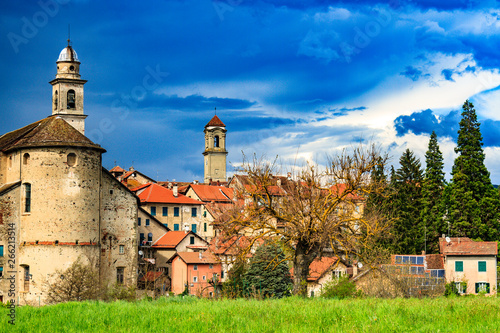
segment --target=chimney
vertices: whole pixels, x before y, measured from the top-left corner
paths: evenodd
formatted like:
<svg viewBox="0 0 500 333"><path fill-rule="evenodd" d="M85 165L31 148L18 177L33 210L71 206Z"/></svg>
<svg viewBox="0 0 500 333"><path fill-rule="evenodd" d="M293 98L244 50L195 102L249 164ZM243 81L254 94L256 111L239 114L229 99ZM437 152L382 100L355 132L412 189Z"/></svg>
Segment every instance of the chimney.
<svg viewBox="0 0 500 333"><path fill-rule="evenodd" d="M277 181L277 186L279 186L280 188L281 184L281 180L279 177Z"/></svg>
<svg viewBox="0 0 500 333"><path fill-rule="evenodd" d="M178 197L178 187L176 182L173 186L173 193L174 197Z"/></svg>
<svg viewBox="0 0 500 333"><path fill-rule="evenodd" d="M132 165L129 169L129 171L134 171L134 167Z"/></svg>
<svg viewBox="0 0 500 333"><path fill-rule="evenodd" d="M217 186L220 186L220 182L221 181L217 180Z"/></svg>
<svg viewBox="0 0 500 333"><path fill-rule="evenodd" d="M287 178L288 180L292 180L292 176L291 172L288 172L287 174Z"/></svg>
<svg viewBox="0 0 500 333"><path fill-rule="evenodd" d="M426 253L423 249L422 254L424 257L426 254Z"/></svg>

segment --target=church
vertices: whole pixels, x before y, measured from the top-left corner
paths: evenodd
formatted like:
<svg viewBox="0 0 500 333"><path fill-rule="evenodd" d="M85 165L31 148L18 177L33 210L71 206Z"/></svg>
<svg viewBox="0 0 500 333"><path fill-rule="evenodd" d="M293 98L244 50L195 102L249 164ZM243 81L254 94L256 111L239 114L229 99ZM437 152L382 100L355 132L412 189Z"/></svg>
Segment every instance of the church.
<svg viewBox="0 0 500 333"><path fill-rule="evenodd" d="M52 87L52 101L47 101L47 107L51 106L52 114L46 118L0 136L0 276L0 301L5 302L11 299L12 283L15 279L15 301L18 305L29 304L47 304L47 286L65 277L57 272L65 271L72 263L79 259L86 263L96 263L101 285L105 286L116 283L134 287L137 282L138 243L137 236L138 198L102 166L102 155L106 150L85 137L84 90L85 80L81 79L79 58L68 41L68 46L61 51L58 59L56 76L50 83Z"/></svg>

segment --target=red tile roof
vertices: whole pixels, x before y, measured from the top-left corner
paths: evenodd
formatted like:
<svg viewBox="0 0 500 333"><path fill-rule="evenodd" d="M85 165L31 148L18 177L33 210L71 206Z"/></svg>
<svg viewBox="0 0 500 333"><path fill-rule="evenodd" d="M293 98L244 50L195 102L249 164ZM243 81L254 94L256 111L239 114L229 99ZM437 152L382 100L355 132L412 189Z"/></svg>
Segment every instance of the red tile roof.
<svg viewBox="0 0 500 333"><path fill-rule="evenodd" d="M338 258L334 257L323 257L321 258L317 258L310 264L309 269L309 274L307 278L307 281L312 281L312 282L316 281L320 278L331 268L337 262Z"/></svg>
<svg viewBox="0 0 500 333"><path fill-rule="evenodd" d="M173 260L174 256L178 256L187 264L217 264L218 262L216 258L208 252L200 253L202 252L178 252L169 260Z"/></svg>
<svg viewBox="0 0 500 333"><path fill-rule="evenodd" d="M149 183L148 186L141 187L141 185L133 190L137 193L138 189L142 189L146 187L143 191L138 194L140 201L144 203L163 203L174 204L195 205L199 205L203 204L203 202L188 197L182 194L178 193L177 197L174 196L173 191L157 184L153 183Z"/></svg>
<svg viewBox="0 0 500 333"><path fill-rule="evenodd" d="M231 203L232 201L234 191L232 188L228 188L223 186L217 186L197 184L191 184L190 186L200 199L205 202L227 202Z"/></svg>
<svg viewBox="0 0 500 333"><path fill-rule="evenodd" d="M113 172L125 172L125 170L119 166L116 166L114 167L110 170L108 171Z"/></svg>
<svg viewBox="0 0 500 333"><path fill-rule="evenodd" d="M498 251L497 246L497 242L476 242L466 237L451 237L449 244L444 237L439 239L440 250L441 254L445 255L497 255Z"/></svg>
<svg viewBox="0 0 500 333"><path fill-rule="evenodd" d="M174 249L182 240L190 234L191 234L195 235L191 232L179 231L170 231L166 233L152 245L152 247L161 248L170 248Z"/></svg>
<svg viewBox="0 0 500 333"><path fill-rule="evenodd" d="M211 126L222 127L226 127L224 123L215 115L209 122L205 127L205 128Z"/></svg>
<svg viewBox="0 0 500 333"><path fill-rule="evenodd" d="M363 198L354 192L348 192L351 190L349 189L348 189L347 185L342 183L340 183L330 187L331 192L336 195L339 196L346 194L346 198L356 200L363 200ZM346 192L347 192L349 193L345 193Z"/></svg>

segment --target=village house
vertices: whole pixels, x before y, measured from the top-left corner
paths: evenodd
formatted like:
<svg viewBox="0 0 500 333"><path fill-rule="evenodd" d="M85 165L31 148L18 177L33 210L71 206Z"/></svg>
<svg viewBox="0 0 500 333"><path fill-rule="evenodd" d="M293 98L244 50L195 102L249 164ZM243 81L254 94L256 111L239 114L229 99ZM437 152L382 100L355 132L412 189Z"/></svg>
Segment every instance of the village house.
<svg viewBox="0 0 500 333"><path fill-rule="evenodd" d="M496 294L497 278L497 242L477 242L465 237L443 237L439 239L440 252L443 258L446 281L455 283L459 292L463 294L477 294L482 293L490 295Z"/></svg>
<svg viewBox="0 0 500 333"><path fill-rule="evenodd" d="M69 44L60 52L55 79L49 82L52 86L52 101L46 101L52 110L52 115L22 128L0 136L0 252L3 256L0 262L1 270L6 272L8 243L15 242L15 264L7 269L16 273L15 291L17 304L45 304L47 300L48 285L60 281L60 274L79 259L85 264L96 263L102 286L117 283L135 287L137 281L137 229L138 201L135 195L113 177L101 164L104 149L85 137L84 91L83 87L87 80L80 79L80 63L75 51ZM0 283L0 301L5 302L10 286L10 280L2 279Z"/></svg>
<svg viewBox="0 0 500 333"><path fill-rule="evenodd" d="M177 252L169 261L172 267L172 272L171 276L172 282L172 287L171 289L174 294L180 294L186 290L191 295L210 297L214 296L215 289L214 286L218 284L221 272L221 265L216 259L207 252Z"/></svg>
<svg viewBox="0 0 500 333"><path fill-rule="evenodd" d="M322 295L324 286L329 283L335 283L340 277L348 275L348 271L347 266L340 262L337 257L324 257L320 258L316 258L309 266L309 274L307 278L307 295L311 297Z"/></svg>
<svg viewBox="0 0 500 333"><path fill-rule="evenodd" d="M208 249L208 243L196 234L190 231L169 231L151 245L151 249L153 253L156 271L163 271L166 275L170 277L171 269L170 265L168 262L170 258L178 252L202 252Z"/></svg>
<svg viewBox="0 0 500 333"><path fill-rule="evenodd" d="M135 188L142 185L149 183L156 183L156 181L144 174L134 169L134 167L130 167L128 171L125 170L119 166L116 166L109 170L112 175L129 188Z"/></svg>
<svg viewBox="0 0 500 333"><path fill-rule="evenodd" d="M203 206L203 202L188 197L178 192L177 186L173 185L171 189L159 185L154 183L149 183L131 190L139 197L141 203L141 207L147 211L167 227L174 231L186 230L186 228L197 234L200 229L202 230L205 219L202 215Z"/></svg>

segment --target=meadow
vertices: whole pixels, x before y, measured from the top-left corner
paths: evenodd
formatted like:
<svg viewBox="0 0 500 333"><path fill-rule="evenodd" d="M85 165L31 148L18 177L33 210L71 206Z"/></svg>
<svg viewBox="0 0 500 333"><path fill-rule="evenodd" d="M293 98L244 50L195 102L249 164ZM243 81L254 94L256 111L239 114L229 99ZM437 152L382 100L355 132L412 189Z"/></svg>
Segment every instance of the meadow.
<svg viewBox="0 0 500 333"><path fill-rule="evenodd" d="M120 301L111 303L99 302L73 302L41 307L21 307L16 309L16 322L14 326L8 324L8 309L0 308L0 332L177 332L338 332L493 332L500 331L500 298L472 297L439 298L431 299L313 299L289 298L277 300L249 300L245 299L229 300L210 300L191 298L172 297L153 301L140 301L129 303Z"/></svg>

